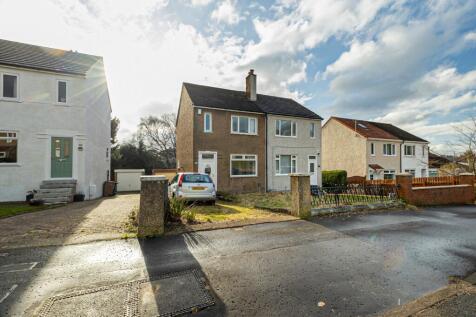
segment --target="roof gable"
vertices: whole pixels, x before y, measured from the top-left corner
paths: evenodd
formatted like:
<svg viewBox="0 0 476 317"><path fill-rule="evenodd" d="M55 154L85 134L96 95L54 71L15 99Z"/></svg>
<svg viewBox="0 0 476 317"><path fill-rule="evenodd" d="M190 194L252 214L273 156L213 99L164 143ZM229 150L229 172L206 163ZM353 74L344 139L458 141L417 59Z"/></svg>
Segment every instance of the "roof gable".
<svg viewBox="0 0 476 317"><path fill-rule="evenodd" d="M288 116L301 117L313 119L323 119L310 110L295 101L291 99L261 94L257 94L257 101L251 101L247 98L244 91L239 91L187 83L182 84L187 91L192 101L195 106L205 107L228 110L262 113Z"/></svg>
<svg viewBox="0 0 476 317"><path fill-rule="evenodd" d="M101 57L76 52L50 48L28 44L0 39L0 65L4 65L34 69L61 73L79 75L85 75L89 70Z"/></svg>

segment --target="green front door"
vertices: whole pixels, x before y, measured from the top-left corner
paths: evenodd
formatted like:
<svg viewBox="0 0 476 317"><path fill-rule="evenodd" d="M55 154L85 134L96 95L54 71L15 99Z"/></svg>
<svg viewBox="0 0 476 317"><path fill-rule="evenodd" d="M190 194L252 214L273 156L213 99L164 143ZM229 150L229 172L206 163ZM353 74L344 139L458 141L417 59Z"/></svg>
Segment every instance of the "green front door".
<svg viewBox="0 0 476 317"><path fill-rule="evenodd" d="M51 178L72 178L72 142L73 142L72 138L58 137L52 137L51 150Z"/></svg>

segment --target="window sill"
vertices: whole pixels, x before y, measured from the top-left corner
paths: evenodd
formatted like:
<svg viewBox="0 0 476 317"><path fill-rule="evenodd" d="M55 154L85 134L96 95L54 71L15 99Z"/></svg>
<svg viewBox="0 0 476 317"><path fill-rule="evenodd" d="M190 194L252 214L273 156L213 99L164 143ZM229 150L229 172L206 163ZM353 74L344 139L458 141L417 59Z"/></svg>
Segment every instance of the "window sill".
<svg viewBox="0 0 476 317"><path fill-rule="evenodd" d="M297 138L297 136L289 136L275 135L275 137L286 138Z"/></svg>
<svg viewBox="0 0 476 317"><path fill-rule="evenodd" d="M230 178L247 178L254 177L258 177L258 175L230 175Z"/></svg>
<svg viewBox="0 0 476 317"><path fill-rule="evenodd" d="M0 163L0 167L18 167L23 166L19 163Z"/></svg>
<svg viewBox="0 0 476 317"><path fill-rule="evenodd" d="M204 133L209 134L213 133L213 131L203 131Z"/></svg>
<svg viewBox="0 0 476 317"><path fill-rule="evenodd" d="M68 103L63 103L57 102L53 104L56 106L71 107L72 105Z"/></svg>
<svg viewBox="0 0 476 317"><path fill-rule="evenodd" d="M20 99L16 98L10 98L4 97L0 97L0 101L10 102L17 103L21 103Z"/></svg>
<svg viewBox="0 0 476 317"><path fill-rule="evenodd" d="M259 134L255 133L243 133L235 132L231 132L231 134L238 135L243 135L256 136Z"/></svg>

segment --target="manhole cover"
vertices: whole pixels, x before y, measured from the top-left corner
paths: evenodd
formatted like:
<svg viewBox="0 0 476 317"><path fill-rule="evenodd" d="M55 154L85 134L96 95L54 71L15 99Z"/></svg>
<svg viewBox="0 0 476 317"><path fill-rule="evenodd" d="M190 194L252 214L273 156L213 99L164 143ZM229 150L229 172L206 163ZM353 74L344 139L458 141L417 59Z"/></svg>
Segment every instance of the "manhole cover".
<svg viewBox="0 0 476 317"><path fill-rule="evenodd" d="M196 269L159 276L151 279L146 279L70 293L53 297L47 300L39 312L39 317L74 316L123 316L130 317L175 316L214 305L214 301L203 281L200 273Z"/></svg>
<svg viewBox="0 0 476 317"><path fill-rule="evenodd" d="M139 316L174 316L188 312L201 309L213 305L214 303L213 299L205 288L204 284L201 280L202 277L195 271L180 272L182 273L173 274L149 281L141 284L139 290L139 303L138 308L139 312Z"/></svg>

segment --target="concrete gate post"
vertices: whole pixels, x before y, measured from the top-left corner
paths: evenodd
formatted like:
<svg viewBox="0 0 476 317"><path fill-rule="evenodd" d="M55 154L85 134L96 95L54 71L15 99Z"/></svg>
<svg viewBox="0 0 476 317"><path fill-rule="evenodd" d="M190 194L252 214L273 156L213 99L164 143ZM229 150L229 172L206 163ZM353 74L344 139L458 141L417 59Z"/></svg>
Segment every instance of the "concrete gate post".
<svg viewBox="0 0 476 317"><path fill-rule="evenodd" d="M292 207L291 214L294 216L305 219L310 217L311 213L311 197L310 180L310 176L305 174L290 174L291 182L291 189Z"/></svg>
<svg viewBox="0 0 476 317"><path fill-rule="evenodd" d="M472 201L475 201L476 199L476 189L474 188L475 184L475 175L471 173L460 173L459 176L460 180L460 184L463 184L470 185L472 189L473 197Z"/></svg>
<svg viewBox="0 0 476 317"><path fill-rule="evenodd" d="M411 204L413 199L412 195L413 191L412 186L412 175L408 173L401 173L396 175L396 183L398 196L406 202Z"/></svg>
<svg viewBox="0 0 476 317"><path fill-rule="evenodd" d="M160 235L164 233L164 226L166 210L168 207L168 182L165 176L141 176L140 208L137 216L138 228L138 237L142 238Z"/></svg>

